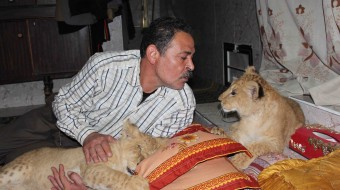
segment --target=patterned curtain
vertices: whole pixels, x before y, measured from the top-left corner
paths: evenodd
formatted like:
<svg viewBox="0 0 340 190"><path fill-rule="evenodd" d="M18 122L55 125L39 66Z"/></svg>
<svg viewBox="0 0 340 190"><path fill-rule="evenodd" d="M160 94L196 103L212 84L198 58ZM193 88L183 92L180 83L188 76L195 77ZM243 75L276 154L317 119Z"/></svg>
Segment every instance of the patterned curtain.
<svg viewBox="0 0 340 190"><path fill-rule="evenodd" d="M340 82L340 0L256 0L257 12L263 50L263 55L260 72L265 78L281 91L289 95L300 94L310 94L309 89L320 86L329 81L333 81L338 77Z"/></svg>

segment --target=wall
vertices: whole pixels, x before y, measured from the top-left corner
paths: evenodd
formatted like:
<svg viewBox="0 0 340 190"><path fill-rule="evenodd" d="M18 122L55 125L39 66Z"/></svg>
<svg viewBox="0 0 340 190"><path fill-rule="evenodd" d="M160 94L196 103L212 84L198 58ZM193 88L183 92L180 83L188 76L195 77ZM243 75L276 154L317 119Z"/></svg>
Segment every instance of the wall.
<svg viewBox="0 0 340 190"><path fill-rule="evenodd" d="M239 44L251 45L253 49L253 55L254 65L259 68L261 57L261 45L256 14L256 6L255 1L243 0L184 0L168 0L166 1L162 1L160 14L163 16L168 15L183 18L193 27L194 31L196 46L196 51L194 59L195 65L195 70L194 75L202 77L202 78L212 80L223 85L223 43L225 42Z"/></svg>
<svg viewBox="0 0 340 190"><path fill-rule="evenodd" d="M143 0L129 0L129 3L132 15L133 22L135 30L135 36L134 38L129 40L127 45L127 49L139 49L142 37L142 17L143 13L142 8L142 1L145 1ZM160 17L160 6L165 2L170 1L168 0L147 0L148 6L147 4L148 12L148 19L149 17L148 23L152 22L152 20Z"/></svg>

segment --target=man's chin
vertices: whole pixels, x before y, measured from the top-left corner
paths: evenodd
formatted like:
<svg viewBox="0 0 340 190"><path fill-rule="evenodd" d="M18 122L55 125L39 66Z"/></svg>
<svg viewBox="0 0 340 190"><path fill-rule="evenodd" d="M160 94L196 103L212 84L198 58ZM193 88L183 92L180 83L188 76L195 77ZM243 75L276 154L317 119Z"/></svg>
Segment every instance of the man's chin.
<svg viewBox="0 0 340 190"><path fill-rule="evenodd" d="M185 83L181 83L177 84L168 86L170 88L176 90L182 90L184 87Z"/></svg>

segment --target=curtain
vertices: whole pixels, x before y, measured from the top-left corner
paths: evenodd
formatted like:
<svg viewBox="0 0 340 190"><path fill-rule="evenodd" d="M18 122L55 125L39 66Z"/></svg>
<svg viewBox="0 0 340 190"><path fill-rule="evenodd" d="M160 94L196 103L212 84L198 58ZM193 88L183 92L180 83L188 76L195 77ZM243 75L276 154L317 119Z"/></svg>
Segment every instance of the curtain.
<svg viewBox="0 0 340 190"><path fill-rule="evenodd" d="M263 54L260 71L261 75L282 93L288 95L312 94L310 92L318 92L318 87L325 87L328 82L340 84L340 0L256 0L257 15L258 19L263 50ZM333 91L333 94L338 94L335 104L340 103L340 86L334 89L334 84L333 89L323 90L327 92ZM320 95L321 98L327 99L327 96Z"/></svg>

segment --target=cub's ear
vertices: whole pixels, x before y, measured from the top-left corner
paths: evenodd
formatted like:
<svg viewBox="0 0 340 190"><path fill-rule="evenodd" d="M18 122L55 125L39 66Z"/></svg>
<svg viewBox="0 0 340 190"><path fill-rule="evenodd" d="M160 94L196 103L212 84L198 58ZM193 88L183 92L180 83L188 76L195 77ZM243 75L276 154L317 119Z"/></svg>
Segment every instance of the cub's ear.
<svg viewBox="0 0 340 190"><path fill-rule="evenodd" d="M136 125L131 123L129 119L127 119L124 123L121 134L122 134L121 138L128 138L137 137L140 133L140 132L137 126Z"/></svg>
<svg viewBox="0 0 340 190"><path fill-rule="evenodd" d="M261 97L261 93L262 89L260 85L256 82L252 81L247 81L246 85L247 93L251 99L255 100Z"/></svg>
<svg viewBox="0 0 340 190"><path fill-rule="evenodd" d="M248 73L256 73L256 70L254 66L249 66L247 67L245 72Z"/></svg>

